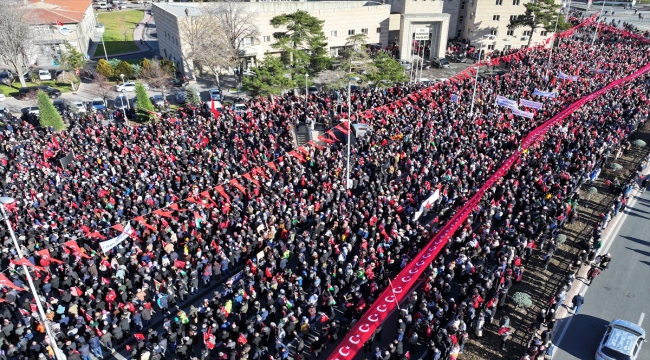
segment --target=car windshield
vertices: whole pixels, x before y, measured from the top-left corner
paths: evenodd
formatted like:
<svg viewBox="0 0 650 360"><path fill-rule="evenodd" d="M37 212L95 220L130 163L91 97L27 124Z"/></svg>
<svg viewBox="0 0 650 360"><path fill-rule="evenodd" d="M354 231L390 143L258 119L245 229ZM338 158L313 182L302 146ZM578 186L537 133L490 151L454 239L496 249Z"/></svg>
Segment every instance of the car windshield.
<svg viewBox="0 0 650 360"><path fill-rule="evenodd" d="M103 100L93 100L92 103L92 105L104 105L104 104Z"/></svg>
<svg viewBox="0 0 650 360"><path fill-rule="evenodd" d="M619 360L629 360L632 358L628 355L626 355L615 350L611 349L606 346L601 347L601 352L608 357L612 359Z"/></svg>
<svg viewBox="0 0 650 360"><path fill-rule="evenodd" d="M443 64L448 64L449 62L445 59L440 59L440 63Z"/></svg>

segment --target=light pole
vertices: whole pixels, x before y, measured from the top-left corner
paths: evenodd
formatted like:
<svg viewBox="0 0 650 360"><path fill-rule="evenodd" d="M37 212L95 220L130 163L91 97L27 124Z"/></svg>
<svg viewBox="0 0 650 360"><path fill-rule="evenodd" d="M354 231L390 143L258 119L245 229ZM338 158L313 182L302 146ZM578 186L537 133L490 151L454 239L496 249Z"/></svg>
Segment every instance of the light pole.
<svg viewBox="0 0 650 360"><path fill-rule="evenodd" d="M108 60L105 44L103 36L105 28L102 28L101 32L100 30L101 35L101 40L104 51L105 59L107 62ZM96 24L100 24L97 22L98 20L98 14L95 14L96 19ZM98 29L99 29L100 28L95 28Z"/></svg>
<svg viewBox="0 0 650 360"><path fill-rule="evenodd" d="M346 189L351 189L350 168L350 163L351 141L351 130L352 132L351 125L351 80L352 79L348 78L348 116L347 123L348 121L347 144L347 157L346 180Z"/></svg>
<svg viewBox="0 0 650 360"><path fill-rule="evenodd" d="M599 20L596 24L596 29L595 27L594 35L592 39L591 46L593 46L595 42L597 35L599 27L599 25L602 20L603 19L599 19ZM602 17L604 13L604 9L606 2L607 1L603 0L602 8L601 9L600 16Z"/></svg>
<svg viewBox="0 0 650 360"><path fill-rule="evenodd" d="M305 109L309 108L308 107L309 94L308 89L308 80L309 74L306 73L305 76Z"/></svg>
<svg viewBox="0 0 650 360"><path fill-rule="evenodd" d="M551 64L551 59L553 51L555 39L556 34L557 30L558 23L560 12L558 12L556 19L554 31L551 40L551 47L549 53L548 63L549 69Z"/></svg>
<svg viewBox="0 0 650 360"><path fill-rule="evenodd" d="M487 37L491 38L492 35L482 35L481 38L480 42L480 46L478 54L478 59L476 69L476 74L471 103L470 112L469 114L470 118L473 116L473 111L475 99L477 88L478 78L480 66L481 58L481 52L483 48L483 40Z"/></svg>
<svg viewBox="0 0 650 360"><path fill-rule="evenodd" d="M124 117L124 118L127 122L128 125L128 117L124 109L124 102L126 99L127 105L130 109L130 105L128 103L128 97L127 95L123 95L123 97L121 100L122 109ZM122 84L124 84L124 80L125 76L124 74L120 74L120 78L122 79Z"/></svg>
<svg viewBox="0 0 650 360"><path fill-rule="evenodd" d="M23 265L23 269L31 291L37 306L41 322L44 326L51 346L57 359L61 360L66 358L59 348L55 337L52 332L49 321L46 316L41 303L41 299L38 294L34 285L29 269L26 265ZM0 197L0 210L5 221L8 230L12 239L16 252L21 259L25 257L19 245L12 227L5 210L6 205L15 202L14 198L6 197Z"/></svg>

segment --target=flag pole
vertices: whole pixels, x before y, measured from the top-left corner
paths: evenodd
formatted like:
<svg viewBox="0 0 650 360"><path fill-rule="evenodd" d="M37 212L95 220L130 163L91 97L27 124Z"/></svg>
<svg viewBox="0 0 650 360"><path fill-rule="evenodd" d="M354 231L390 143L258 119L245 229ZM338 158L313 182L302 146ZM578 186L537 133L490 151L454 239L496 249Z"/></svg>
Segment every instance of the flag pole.
<svg viewBox="0 0 650 360"><path fill-rule="evenodd" d="M399 301L398 303L397 299L392 283L390 279L388 279L389 285L391 289L394 299L395 297L396 304L398 311L401 311L399 304Z"/></svg>

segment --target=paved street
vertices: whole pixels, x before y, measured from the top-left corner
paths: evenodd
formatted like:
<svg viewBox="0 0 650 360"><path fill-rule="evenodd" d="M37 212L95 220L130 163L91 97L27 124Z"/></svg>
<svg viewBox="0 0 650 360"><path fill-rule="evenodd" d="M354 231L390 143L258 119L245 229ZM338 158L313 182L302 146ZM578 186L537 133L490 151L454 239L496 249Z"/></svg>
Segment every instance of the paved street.
<svg viewBox="0 0 650 360"><path fill-rule="evenodd" d="M609 267L588 286L579 283L573 286L582 286L581 292L585 297L585 303L581 308L579 314L571 316L556 331L554 342L558 348L554 355L554 360L592 359L605 331L605 327L612 319L622 319L641 324L646 329L647 319L644 323L645 314L650 314L650 286L646 283L650 276L650 242L648 238L650 229L650 191L643 194L637 193L638 197L625 212L624 218L613 231L613 241L606 243L604 251L612 254L612 261ZM638 359L650 359L650 345L644 344Z"/></svg>

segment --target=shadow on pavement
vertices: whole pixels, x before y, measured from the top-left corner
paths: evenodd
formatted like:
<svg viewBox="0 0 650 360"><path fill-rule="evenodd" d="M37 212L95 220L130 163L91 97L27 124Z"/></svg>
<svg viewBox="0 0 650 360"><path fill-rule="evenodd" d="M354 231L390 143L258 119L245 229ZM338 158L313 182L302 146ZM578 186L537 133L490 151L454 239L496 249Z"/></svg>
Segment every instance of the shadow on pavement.
<svg viewBox="0 0 650 360"><path fill-rule="evenodd" d="M605 331L605 327L609 324L609 321L589 315L579 314L559 320L556 328L563 329L555 333L560 335L569 319L572 318L570 325L559 344L555 338L554 343L556 347L555 354L563 352L578 359L593 359L599 343ZM555 356L554 359L559 360L566 359L566 357L559 356Z"/></svg>
<svg viewBox="0 0 650 360"><path fill-rule="evenodd" d="M619 236L630 241L637 243L641 245L650 246L650 241L640 239L628 236Z"/></svg>
<svg viewBox="0 0 650 360"><path fill-rule="evenodd" d="M650 258L650 252L637 249L629 248L631 247L626 247L626 249L633 251L642 255L649 256Z"/></svg>

